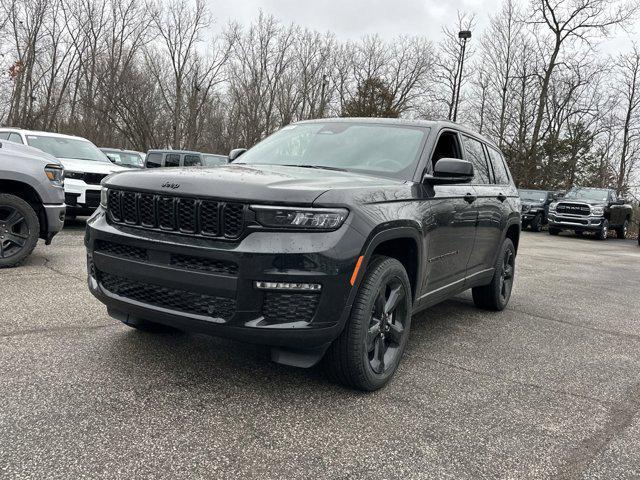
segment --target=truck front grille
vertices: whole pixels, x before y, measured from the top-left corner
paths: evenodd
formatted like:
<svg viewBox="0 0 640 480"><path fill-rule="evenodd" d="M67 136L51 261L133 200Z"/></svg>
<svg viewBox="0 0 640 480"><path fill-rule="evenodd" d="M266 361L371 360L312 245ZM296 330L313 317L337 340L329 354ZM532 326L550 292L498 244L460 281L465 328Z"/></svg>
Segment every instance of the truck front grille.
<svg viewBox="0 0 640 480"><path fill-rule="evenodd" d="M108 194L107 209L111 222L148 229L155 229L191 235L229 239L236 239L242 236L244 229L245 206L240 203L221 202L191 198L149 194L115 189L109 189Z"/></svg>
<svg viewBox="0 0 640 480"><path fill-rule="evenodd" d="M556 212L560 214L567 214L585 216L589 216L591 211L589 205L585 204L560 203L556 207Z"/></svg>
<svg viewBox="0 0 640 480"><path fill-rule="evenodd" d="M95 270L98 280L102 288L113 294L139 302L171 310L228 320L233 316L236 310L236 302L232 299L196 293L133 280L101 271Z"/></svg>

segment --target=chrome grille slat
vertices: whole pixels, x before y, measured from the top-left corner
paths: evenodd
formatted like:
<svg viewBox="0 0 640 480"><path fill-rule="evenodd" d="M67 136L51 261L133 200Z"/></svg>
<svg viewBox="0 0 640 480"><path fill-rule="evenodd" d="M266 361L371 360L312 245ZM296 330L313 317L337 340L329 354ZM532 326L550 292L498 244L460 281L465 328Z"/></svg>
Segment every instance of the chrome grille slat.
<svg viewBox="0 0 640 480"><path fill-rule="evenodd" d="M228 239L239 239L244 232L245 220L245 205L241 203L216 201L193 198L136 192L128 190L109 189L107 210L111 222L135 227L173 232L189 235Z"/></svg>

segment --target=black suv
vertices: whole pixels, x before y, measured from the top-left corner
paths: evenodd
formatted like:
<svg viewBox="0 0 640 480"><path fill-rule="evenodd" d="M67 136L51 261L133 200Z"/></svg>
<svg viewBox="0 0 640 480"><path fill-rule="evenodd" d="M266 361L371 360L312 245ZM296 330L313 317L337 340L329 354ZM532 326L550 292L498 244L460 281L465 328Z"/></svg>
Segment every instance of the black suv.
<svg viewBox="0 0 640 480"><path fill-rule="evenodd" d="M244 153L240 148L229 154L233 164L211 168L123 172L109 177L103 183L102 208L88 221L86 239L90 291L107 306L110 315L139 330L154 330L163 325L269 345L274 361L308 368L323 358L331 378L354 388L372 391L384 385L396 370L407 341L412 314L471 288L475 304L482 309L502 310L511 294L520 229L520 200L500 151L483 137L452 123L370 119L333 119L302 122L285 127Z"/></svg>
<svg viewBox="0 0 640 480"><path fill-rule="evenodd" d="M522 220L522 229L525 230L528 226L534 232L540 232L543 226L548 224L548 215L549 205L557 198L555 192L540 190L519 189L519 194L521 202Z"/></svg>
<svg viewBox="0 0 640 480"><path fill-rule="evenodd" d="M615 230L618 238L625 238L631 221L633 208L626 199L617 197L615 191L611 189L579 187L572 187L560 201L552 203L549 208L549 233L556 236L563 230L572 230L579 235L585 232L593 232L599 240L603 240L607 238L609 230Z"/></svg>

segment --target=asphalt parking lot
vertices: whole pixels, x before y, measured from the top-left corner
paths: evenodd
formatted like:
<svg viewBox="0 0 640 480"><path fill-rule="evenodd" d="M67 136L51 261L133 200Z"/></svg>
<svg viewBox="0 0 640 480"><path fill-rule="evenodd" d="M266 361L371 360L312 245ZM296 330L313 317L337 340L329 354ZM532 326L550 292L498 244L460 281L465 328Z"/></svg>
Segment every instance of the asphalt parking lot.
<svg viewBox="0 0 640 480"><path fill-rule="evenodd" d="M147 335L132 330L107 317L105 308L87 292L82 223L76 222L46 247L41 243L22 267L0 271L0 477L7 478L498 478L640 478L640 392L640 249L635 241L610 239L604 243L589 238L523 233L517 264L517 277L509 309L498 314L475 310L467 294L431 309L414 318L408 352L395 379L383 391L364 395L327 383L319 369L299 370L270 363L265 349L200 335Z"/></svg>

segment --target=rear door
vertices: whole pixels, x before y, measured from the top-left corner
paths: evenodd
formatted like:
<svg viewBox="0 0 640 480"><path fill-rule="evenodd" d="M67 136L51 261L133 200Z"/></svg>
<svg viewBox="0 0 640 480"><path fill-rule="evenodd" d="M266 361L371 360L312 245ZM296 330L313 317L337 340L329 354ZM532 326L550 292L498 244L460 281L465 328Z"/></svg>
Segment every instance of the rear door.
<svg viewBox="0 0 640 480"><path fill-rule="evenodd" d="M490 162L483 143L477 139L467 135L463 135L464 150L465 158L473 163L475 176L472 182L477 194L476 206L477 212L477 226L475 234L475 241L472 249L467 267L467 277L484 274L488 268L492 268L497 250L501 240L503 229L503 219L506 218L503 213L503 203L506 198L503 186L494 184L494 177Z"/></svg>

